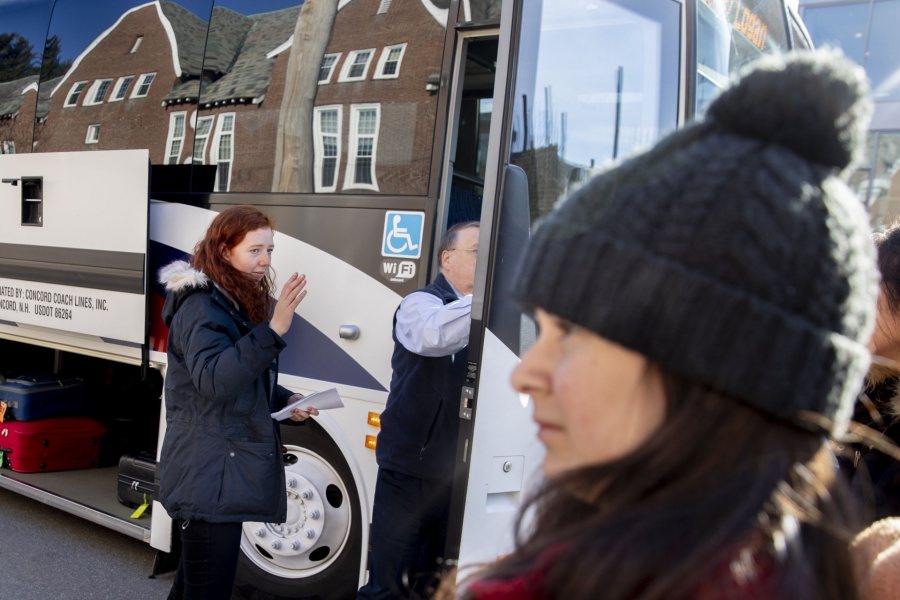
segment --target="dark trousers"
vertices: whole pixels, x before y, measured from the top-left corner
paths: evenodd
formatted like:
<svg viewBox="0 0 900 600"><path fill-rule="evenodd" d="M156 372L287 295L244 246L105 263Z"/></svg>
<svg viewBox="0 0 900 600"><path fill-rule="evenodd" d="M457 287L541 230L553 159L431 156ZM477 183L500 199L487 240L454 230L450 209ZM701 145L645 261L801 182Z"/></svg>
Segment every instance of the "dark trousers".
<svg viewBox="0 0 900 600"><path fill-rule="evenodd" d="M446 536L451 487L450 477L445 481L430 481L379 468L376 484L370 542L369 577L367 584L359 590L357 600L397 598L426 598L439 581Z"/></svg>
<svg viewBox="0 0 900 600"><path fill-rule="evenodd" d="M172 589L167 600L230 600L239 552L242 526L241 522L231 523L211 523L195 520L179 521L176 526L181 538L181 556Z"/></svg>

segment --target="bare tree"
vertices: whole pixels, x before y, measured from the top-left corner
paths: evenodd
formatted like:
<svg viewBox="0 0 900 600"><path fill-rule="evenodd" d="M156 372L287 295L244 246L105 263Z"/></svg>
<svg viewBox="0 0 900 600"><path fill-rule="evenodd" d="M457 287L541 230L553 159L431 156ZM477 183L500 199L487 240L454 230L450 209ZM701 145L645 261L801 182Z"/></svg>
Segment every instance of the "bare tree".
<svg viewBox="0 0 900 600"><path fill-rule="evenodd" d="M293 36L293 43L288 63L284 95L279 117L272 192L314 192L313 165L314 160L312 120L320 68L337 12L338 0L306 0L299 13Z"/></svg>

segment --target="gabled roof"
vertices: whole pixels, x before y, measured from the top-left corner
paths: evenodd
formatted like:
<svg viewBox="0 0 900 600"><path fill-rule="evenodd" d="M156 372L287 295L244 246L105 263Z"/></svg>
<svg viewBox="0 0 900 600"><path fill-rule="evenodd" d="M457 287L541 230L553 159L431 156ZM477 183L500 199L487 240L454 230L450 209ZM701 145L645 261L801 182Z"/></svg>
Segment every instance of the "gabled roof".
<svg viewBox="0 0 900 600"><path fill-rule="evenodd" d="M226 73L236 61L239 54L242 50L246 38L253 25L253 17L246 16L224 7L215 7L213 11L203 68L207 72L218 74Z"/></svg>
<svg viewBox="0 0 900 600"><path fill-rule="evenodd" d="M196 99L199 89L201 96L201 104L206 106L235 101L260 101L268 88L273 61L266 56L272 49L278 47L293 34L300 7L293 7L271 12L248 16L244 16L225 8L214 8L207 49L207 55L203 70L203 84L201 88L198 78L193 78L174 87L164 100L171 102Z"/></svg>
<svg viewBox="0 0 900 600"><path fill-rule="evenodd" d="M199 74L202 66L204 48L207 26L207 22L175 2L163 1L159 3L162 14L168 21L174 34L177 49L178 61L183 75L192 75Z"/></svg>
<svg viewBox="0 0 900 600"><path fill-rule="evenodd" d="M38 77L36 74L8 82L0 83L0 117L6 117L15 115L21 107L24 101L24 95L31 85L35 91L37 89Z"/></svg>
<svg viewBox="0 0 900 600"><path fill-rule="evenodd" d="M44 81L40 83L36 112L36 117L40 119L46 117L49 112L52 92L62 80L63 76L60 76L55 78Z"/></svg>
<svg viewBox="0 0 900 600"><path fill-rule="evenodd" d="M125 18L130 14L150 6L154 7L160 22L169 40L173 66L176 76L182 76L181 54L187 56L186 51L179 50L179 46L173 25L168 17L164 14L162 4L157 0L133 7L122 14L116 22L96 37L81 53L73 62L67 73L60 78L58 83L49 94L53 96L66 80L80 65L81 61L95 49L110 33L114 31ZM185 30L191 29L184 26L181 36L185 43L190 43L187 39ZM172 13L177 14L169 2L165 2ZM204 29L206 24L200 19ZM202 56L202 52L198 53Z"/></svg>

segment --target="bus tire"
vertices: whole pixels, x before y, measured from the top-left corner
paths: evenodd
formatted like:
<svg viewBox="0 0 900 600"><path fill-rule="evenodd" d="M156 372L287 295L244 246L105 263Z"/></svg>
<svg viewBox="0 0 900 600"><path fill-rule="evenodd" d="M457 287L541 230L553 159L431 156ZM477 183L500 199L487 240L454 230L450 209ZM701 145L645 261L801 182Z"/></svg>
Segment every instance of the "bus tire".
<svg viewBox="0 0 900 600"><path fill-rule="evenodd" d="M281 426L282 442L288 451L287 458L295 457L296 461L286 464L288 503L288 521L284 524L244 523L233 598L249 600L313 599L332 600L353 599L356 595L360 567L362 530L359 494L346 461L335 443L317 423L310 419L303 426ZM291 544L301 546L292 551Z"/></svg>

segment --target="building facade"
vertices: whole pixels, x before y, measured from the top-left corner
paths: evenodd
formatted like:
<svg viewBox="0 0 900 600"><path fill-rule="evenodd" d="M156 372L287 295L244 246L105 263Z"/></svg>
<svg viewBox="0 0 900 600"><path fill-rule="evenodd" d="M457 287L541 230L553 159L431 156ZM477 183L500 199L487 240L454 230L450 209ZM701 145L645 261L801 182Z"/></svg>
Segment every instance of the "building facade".
<svg viewBox="0 0 900 600"><path fill-rule="evenodd" d="M864 68L871 84L874 112L869 134L865 163L854 174L852 180L854 187L869 209L874 229L882 229L900 218L900 39L897 35L897 29L900 24L900 0L801 0L800 6L803 19L816 46L840 47L846 55Z"/></svg>

